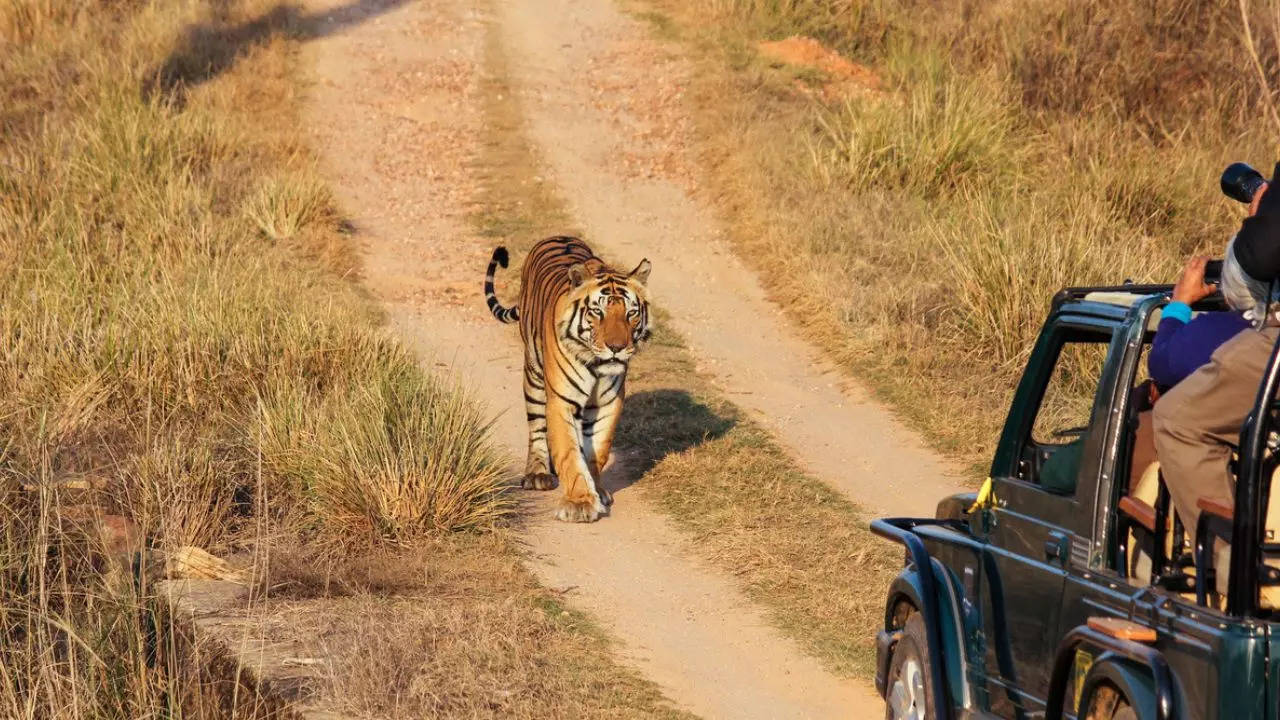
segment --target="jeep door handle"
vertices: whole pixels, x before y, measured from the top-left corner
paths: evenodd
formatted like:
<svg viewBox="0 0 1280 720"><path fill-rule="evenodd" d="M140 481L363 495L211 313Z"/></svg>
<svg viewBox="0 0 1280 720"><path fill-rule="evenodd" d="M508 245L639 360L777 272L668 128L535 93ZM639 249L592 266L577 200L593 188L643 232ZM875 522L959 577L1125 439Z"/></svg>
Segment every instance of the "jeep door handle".
<svg viewBox="0 0 1280 720"><path fill-rule="evenodd" d="M1045 555L1047 559L1054 560L1060 559L1061 555L1061 538L1051 537L1044 542Z"/></svg>
<svg viewBox="0 0 1280 720"><path fill-rule="evenodd" d="M1057 532L1051 532L1045 542L1044 547L1046 559L1051 561L1064 562L1065 556L1065 548L1067 535Z"/></svg>

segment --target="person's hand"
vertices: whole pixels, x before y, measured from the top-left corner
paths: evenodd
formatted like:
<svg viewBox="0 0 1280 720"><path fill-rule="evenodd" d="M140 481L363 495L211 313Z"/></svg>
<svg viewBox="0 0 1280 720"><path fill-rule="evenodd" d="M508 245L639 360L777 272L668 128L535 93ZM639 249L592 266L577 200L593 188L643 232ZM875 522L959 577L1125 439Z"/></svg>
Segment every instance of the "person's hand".
<svg viewBox="0 0 1280 720"><path fill-rule="evenodd" d="M1190 258L1184 267L1182 275L1176 283L1172 292L1172 300L1190 305L1212 294L1217 290L1216 285L1207 283L1204 281L1205 268L1209 258L1205 256L1195 256Z"/></svg>
<svg viewBox="0 0 1280 720"><path fill-rule="evenodd" d="M1249 208L1249 216L1255 216L1257 213L1263 196L1266 192L1269 186L1269 183L1263 183L1255 194L1250 203Z"/></svg>

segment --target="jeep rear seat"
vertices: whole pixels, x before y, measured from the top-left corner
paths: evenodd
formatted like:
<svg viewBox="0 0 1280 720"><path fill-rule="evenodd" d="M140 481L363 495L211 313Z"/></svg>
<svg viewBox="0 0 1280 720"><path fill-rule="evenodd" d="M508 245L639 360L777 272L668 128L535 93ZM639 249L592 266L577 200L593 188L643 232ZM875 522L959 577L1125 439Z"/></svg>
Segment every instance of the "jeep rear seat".
<svg viewBox="0 0 1280 720"><path fill-rule="evenodd" d="M1148 502L1147 498L1151 495L1151 476L1157 477L1157 493L1164 494L1163 479L1158 476L1158 463L1153 463L1143 475L1133 494L1122 497L1116 509L1125 517L1131 535L1130 548L1130 578L1143 584L1159 582L1160 577L1152 572L1152 560L1158 559L1168 565L1172 548L1167 539L1173 522L1172 515L1166 521L1164 550L1158 558L1149 557L1137 568L1140 558L1135 556L1135 545L1140 545L1148 554L1154 546L1154 540L1161 535L1156 530L1158 513L1155 504L1164 498L1152 498L1157 502ZM1275 543L1280 537L1280 466L1273 473L1273 490L1270 494L1264 530L1264 542ZM1229 504L1202 499L1197 503L1201 511L1227 522L1232 520L1234 508ZM1264 585L1260 589L1260 607L1267 609L1280 609L1280 585ZM1215 543L1210 568L1223 568L1229 566L1230 546L1225 542ZM1220 596L1225 595L1228 583L1227 573L1215 573L1214 589ZM1264 564L1280 570L1280 554L1264 555ZM1220 531L1218 537L1224 537Z"/></svg>
<svg viewBox="0 0 1280 720"><path fill-rule="evenodd" d="M1159 463L1153 462L1148 465L1132 488L1131 494L1121 497L1117 507L1121 522L1120 531L1128 533L1126 538L1128 573L1131 579L1140 584L1151 584L1181 590L1187 585L1176 565L1176 555L1173 551L1181 544L1181 539L1172 537L1176 534L1167 491L1160 477ZM1164 508L1164 520L1162 528L1160 508Z"/></svg>

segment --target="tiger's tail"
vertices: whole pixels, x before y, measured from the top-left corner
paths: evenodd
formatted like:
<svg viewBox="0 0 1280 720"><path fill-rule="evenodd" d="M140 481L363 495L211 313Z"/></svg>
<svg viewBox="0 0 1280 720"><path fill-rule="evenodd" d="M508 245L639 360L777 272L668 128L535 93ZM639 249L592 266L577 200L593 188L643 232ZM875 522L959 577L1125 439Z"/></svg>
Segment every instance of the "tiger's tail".
<svg viewBox="0 0 1280 720"><path fill-rule="evenodd" d="M499 265L504 269L508 267L509 259L508 253L505 247L499 246L494 251L487 269L484 285L484 293L489 310L498 321L505 323L513 323L519 320L519 306L513 306L508 308L501 305L496 296L494 282L496 270Z"/></svg>

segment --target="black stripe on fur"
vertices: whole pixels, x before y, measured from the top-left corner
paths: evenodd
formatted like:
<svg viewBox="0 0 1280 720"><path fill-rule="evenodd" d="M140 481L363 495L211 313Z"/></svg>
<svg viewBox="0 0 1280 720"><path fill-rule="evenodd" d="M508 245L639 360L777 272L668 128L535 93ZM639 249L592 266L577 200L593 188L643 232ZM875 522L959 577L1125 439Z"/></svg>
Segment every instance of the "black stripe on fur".
<svg viewBox="0 0 1280 720"><path fill-rule="evenodd" d="M494 284L495 273L498 267L507 268L509 263L509 256L505 247L499 246L494 251L487 269L484 284L484 292L488 308L497 320L504 323L513 323L519 320L519 309L517 305L509 308L503 307L497 299Z"/></svg>

